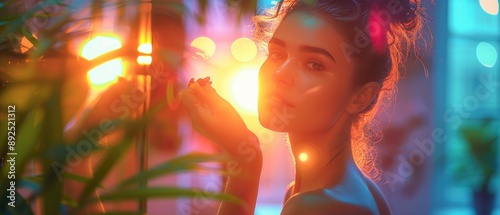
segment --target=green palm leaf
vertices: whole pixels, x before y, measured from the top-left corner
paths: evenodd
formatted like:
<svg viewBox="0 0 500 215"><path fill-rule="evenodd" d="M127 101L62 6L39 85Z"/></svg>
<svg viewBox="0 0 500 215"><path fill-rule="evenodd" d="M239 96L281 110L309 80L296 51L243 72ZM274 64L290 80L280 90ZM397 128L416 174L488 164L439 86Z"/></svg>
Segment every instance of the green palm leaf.
<svg viewBox="0 0 500 215"><path fill-rule="evenodd" d="M179 173L183 172L196 170L203 169L199 164L205 162L222 161L227 160L227 156L208 154L194 153L175 158L167 162L147 170L136 175L126 180L121 182L117 187L120 189L130 185L144 181L150 180L156 177L162 176L174 173Z"/></svg>

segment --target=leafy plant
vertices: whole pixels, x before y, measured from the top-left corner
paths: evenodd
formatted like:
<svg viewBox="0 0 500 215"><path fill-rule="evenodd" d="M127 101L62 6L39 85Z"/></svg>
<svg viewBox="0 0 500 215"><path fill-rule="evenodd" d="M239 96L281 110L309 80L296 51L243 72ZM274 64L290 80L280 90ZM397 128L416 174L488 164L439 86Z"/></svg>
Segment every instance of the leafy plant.
<svg viewBox="0 0 500 215"><path fill-rule="evenodd" d="M479 122L469 123L461 127L459 130L466 143L465 152L461 158L455 169L455 176L458 181L472 188L476 191L489 190L494 181L494 178L498 172L497 164L498 150L498 134L493 127L493 119L487 119L480 119Z"/></svg>
<svg viewBox="0 0 500 215"><path fill-rule="evenodd" d="M65 137L64 125L77 112L64 109L62 103L69 97L75 97L81 106L88 91L84 87L86 72L91 68L105 61L119 56L128 57L135 53L126 47L114 52L106 54L91 61L80 59L69 51L69 43L77 36L93 34L92 30L69 32L65 31L80 21L92 21L101 17L104 7L117 7L122 17L126 6L137 5L141 1L127 0L120 0L113 4L103 0L93 0L84 8L74 8L60 11L55 15L46 13L47 8L56 7L69 7L63 0L51 0L43 1L24 11L24 1L8 0L0 3L0 79L1 84L0 99L1 110L0 115L0 155L2 159L0 187L2 195L0 210L1 214L36 214L32 206L35 200L41 201L43 214L50 215L63 213L65 206L75 212L97 201L109 202L150 198L162 198L197 197L239 202L235 197L199 190L174 187L141 187L140 184L161 176L206 169L200 164L206 162L225 162L224 156L201 154L192 154L172 159L117 183L116 189L103 188L102 181L131 147L140 132L145 130L153 113L146 113L144 118L131 121L123 120L113 121L113 125L124 131L125 135L115 143L105 147L94 147L90 151L104 154L91 179L80 175L67 173L59 175L55 168L66 166L72 149L77 151L79 142L87 137L82 136L73 141L68 141ZM187 13L198 18L202 23L208 0L198 0L201 9L199 14L192 13L182 4L169 1L151 0L152 4L161 5L167 8L164 15L170 16L174 13ZM84 185L84 189L79 199L72 199L65 195L63 183L67 181L75 181ZM30 29L28 24L30 20L37 19L47 20L50 16L50 22L35 35ZM245 3L236 5L242 12L255 10L255 1L244 1ZM90 9L90 16L74 20L72 15ZM109 214L142 214L143 211L108 211ZM100 200L90 193L98 188L106 189ZM7 110L7 106L14 107L15 111L14 117L9 116ZM33 165L39 166L40 171L35 174L30 173ZM14 200L3 197L10 196L14 191L15 207L8 204ZM15 144L13 148L9 148L9 136ZM33 45L29 46L22 42L23 37ZM138 27L140 23L125 23ZM15 134L6 132L12 127ZM156 50L161 54L170 50ZM15 122L15 126L9 126L8 122ZM236 1L227 1L234 6ZM14 157L15 162L8 161ZM166 58L172 55L161 55ZM167 62L173 62L166 59L161 59ZM21 47L28 50L20 51Z"/></svg>

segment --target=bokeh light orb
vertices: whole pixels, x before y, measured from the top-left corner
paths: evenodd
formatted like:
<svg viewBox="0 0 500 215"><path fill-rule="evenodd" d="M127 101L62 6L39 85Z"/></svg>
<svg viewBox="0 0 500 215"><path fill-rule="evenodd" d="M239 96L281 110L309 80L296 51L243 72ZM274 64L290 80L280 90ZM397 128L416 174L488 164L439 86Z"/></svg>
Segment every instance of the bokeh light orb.
<svg viewBox="0 0 500 215"><path fill-rule="evenodd" d="M121 58L116 58L114 59L106 62L88 71L87 75L89 80L91 84L98 87L99 86L105 86L116 81L118 77L119 77L123 76L124 66Z"/></svg>
<svg viewBox="0 0 500 215"><path fill-rule="evenodd" d="M137 63L140 65L150 65L152 62L152 56L146 55L142 55L137 57Z"/></svg>
<svg viewBox="0 0 500 215"><path fill-rule="evenodd" d="M117 37L109 36L98 36L92 39L91 39L85 43L81 51L81 56L87 60L91 60L99 56L111 51L118 49L122 47L121 41Z"/></svg>
<svg viewBox="0 0 500 215"><path fill-rule="evenodd" d="M216 48L216 46L215 42L211 39L207 37L203 36L196 38L191 42L191 46L200 50L201 51L196 53L200 56L202 56L206 59L207 59L213 56L215 52Z"/></svg>
<svg viewBox="0 0 500 215"><path fill-rule="evenodd" d="M299 157L300 161L304 162L308 160L308 156L306 152L305 154L304 152L300 154Z"/></svg>
<svg viewBox="0 0 500 215"><path fill-rule="evenodd" d="M27 37L23 36L20 43L20 49L21 53L25 53L34 46L31 42ZM32 36L36 39L38 39L36 35L33 34Z"/></svg>
<svg viewBox="0 0 500 215"><path fill-rule="evenodd" d="M258 87L258 69L246 69L237 73L233 79L231 83L231 91L232 95L238 106L252 114L257 114Z"/></svg>
<svg viewBox="0 0 500 215"><path fill-rule="evenodd" d="M496 48L491 44L486 42L481 42L477 45L476 50L476 55L478 60L482 65L486 67L491 68L495 65L497 61L498 55Z"/></svg>
<svg viewBox="0 0 500 215"><path fill-rule="evenodd" d="M115 58L91 69L87 74L88 79L91 84L93 88L101 88L107 85L115 82L119 76L123 76L124 71L124 67L122 58ZM99 56L111 51L121 48L122 46L120 39L114 36L97 36L85 42L81 50L81 56L87 60L91 60Z"/></svg>
<svg viewBox="0 0 500 215"><path fill-rule="evenodd" d="M491 15L498 15L499 9L499 1L497 0L479 0L480 5L483 10L487 13Z"/></svg>
<svg viewBox="0 0 500 215"><path fill-rule="evenodd" d="M247 62L252 60L257 56L258 50L256 45L251 39L244 37L240 38L239 38L232 43L231 48L231 52L234 57L238 60L242 62Z"/></svg>
<svg viewBox="0 0 500 215"><path fill-rule="evenodd" d="M140 53L147 54L151 54L152 52L152 44L150 43L143 43L138 46L138 50Z"/></svg>

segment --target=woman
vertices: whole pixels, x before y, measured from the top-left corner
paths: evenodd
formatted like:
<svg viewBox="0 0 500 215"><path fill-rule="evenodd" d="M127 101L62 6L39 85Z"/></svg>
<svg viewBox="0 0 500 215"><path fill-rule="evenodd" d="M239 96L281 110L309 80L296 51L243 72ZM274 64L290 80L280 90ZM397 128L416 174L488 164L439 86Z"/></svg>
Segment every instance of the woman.
<svg viewBox="0 0 500 215"><path fill-rule="evenodd" d="M256 17L256 37L268 43L268 57L261 67L259 75L259 120L264 127L275 131L288 133L290 146L295 162L295 180L287 192L282 214L391 214L387 204L381 192L369 178L376 175L371 148L372 140L381 136L373 122L374 115L384 108L392 97L398 77L399 68L405 57L403 47L407 50L416 45L424 14L418 0L361 0L329 1L325 0L305 1L287 1L279 3L275 15ZM225 191L244 200L247 206L224 202L220 206L219 214L253 214L255 205L262 162L262 157L257 138L248 129L232 106L217 94L205 79L192 82L181 94L182 103L187 109L195 128L220 146L232 159L228 166L231 173ZM303 162L298 159L303 152L308 155L307 161Z"/></svg>

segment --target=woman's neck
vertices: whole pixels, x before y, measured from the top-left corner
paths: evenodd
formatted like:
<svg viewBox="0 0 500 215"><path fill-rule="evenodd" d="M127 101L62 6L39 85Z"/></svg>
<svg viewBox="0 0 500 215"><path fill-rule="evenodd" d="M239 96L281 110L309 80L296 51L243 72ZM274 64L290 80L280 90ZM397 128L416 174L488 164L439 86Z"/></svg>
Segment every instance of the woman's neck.
<svg viewBox="0 0 500 215"><path fill-rule="evenodd" d="M306 134L289 132L289 139L292 152L295 159L295 187L292 193L305 192L331 186L340 183L346 171L347 166L354 162L351 151L351 143L350 128L351 124L344 120L340 120L330 129L324 132Z"/></svg>

